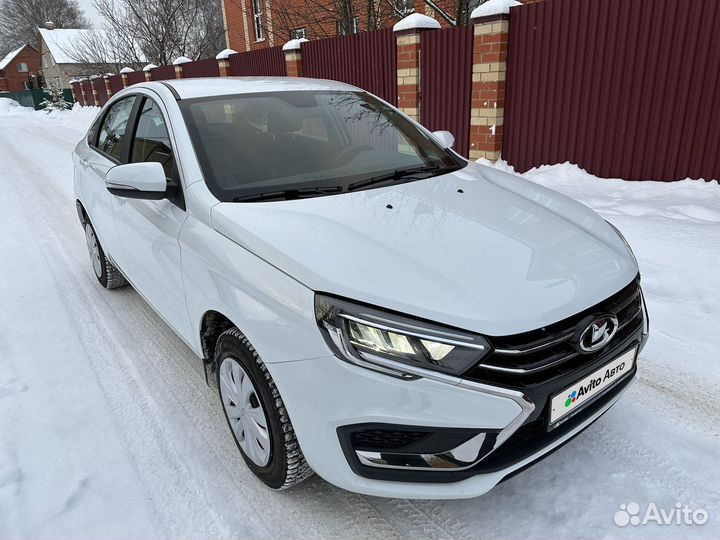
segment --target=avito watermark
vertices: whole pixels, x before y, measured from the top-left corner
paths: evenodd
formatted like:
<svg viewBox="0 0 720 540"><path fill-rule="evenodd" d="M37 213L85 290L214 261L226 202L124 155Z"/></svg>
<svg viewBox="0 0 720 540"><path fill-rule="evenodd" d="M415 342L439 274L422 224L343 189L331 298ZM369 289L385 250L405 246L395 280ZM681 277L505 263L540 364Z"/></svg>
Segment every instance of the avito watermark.
<svg viewBox="0 0 720 540"><path fill-rule="evenodd" d="M643 512L640 505L634 501L627 504L621 504L620 509L614 515L614 521L617 526L624 527L628 525L635 526L653 523L660 525L703 525L708 522L709 517L708 512L703 509L694 509L685 504L679 502L669 509L659 507L654 503L649 503Z"/></svg>

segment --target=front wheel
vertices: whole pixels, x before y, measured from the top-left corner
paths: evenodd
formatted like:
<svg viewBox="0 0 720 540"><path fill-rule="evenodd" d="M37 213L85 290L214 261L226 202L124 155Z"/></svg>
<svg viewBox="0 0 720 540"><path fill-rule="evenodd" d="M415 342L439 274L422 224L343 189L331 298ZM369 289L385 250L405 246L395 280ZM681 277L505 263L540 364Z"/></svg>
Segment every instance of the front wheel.
<svg viewBox="0 0 720 540"><path fill-rule="evenodd" d="M218 340L215 353L215 362L219 392L226 419L243 459L256 476L271 488L279 490L289 488L312 475L312 471L304 458L283 402L273 380L259 356L247 339L237 328L231 328L223 333Z"/></svg>
<svg viewBox="0 0 720 540"><path fill-rule="evenodd" d="M110 289L121 287L127 285L127 282L120 272L107 258L97 237L93 227L88 220L84 225L87 245L93 269L96 276L101 285L105 288Z"/></svg>

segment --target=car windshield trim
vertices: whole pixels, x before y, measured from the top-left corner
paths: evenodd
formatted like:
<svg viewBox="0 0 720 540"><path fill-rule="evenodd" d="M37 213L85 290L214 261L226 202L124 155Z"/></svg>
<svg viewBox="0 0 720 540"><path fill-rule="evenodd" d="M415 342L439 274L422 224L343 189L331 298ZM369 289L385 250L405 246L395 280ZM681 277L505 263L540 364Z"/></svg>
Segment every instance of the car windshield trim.
<svg viewBox="0 0 720 540"><path fill-rule="evenodd" d="M364 91L293 90L284 91L213 96L183 100L179 104L207 186L213 195L222 202L253 202L307 198L380 187L390 182L410 182L459 170L468 162L449 149L443 148L423 129L392 107ZM287 117L270 118L279 108Z"/></svg>

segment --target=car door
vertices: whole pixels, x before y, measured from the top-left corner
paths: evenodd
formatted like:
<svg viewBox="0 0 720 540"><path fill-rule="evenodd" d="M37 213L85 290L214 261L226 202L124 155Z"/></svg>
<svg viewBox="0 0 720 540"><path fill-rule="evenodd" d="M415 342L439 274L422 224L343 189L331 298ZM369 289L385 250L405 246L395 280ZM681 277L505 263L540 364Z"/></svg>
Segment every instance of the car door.
<svg viewBox="0 0 720 540"><path fill-rule="evenodd" d="M90 132L88 139L89 151L80 157L83 178L82 189L85 208L98 238L107 254L114 260L118 252L116 229L113 216L112 201L113 197L106 188L105 177L109 169L122 163L130 134L126 130L136 102L136 96L133 95L122 99L111 105L98 122L97 127Z"/></svg>
<svg viewBox="0 0 720 540"><path fill-rule="evenodd" d="M140 95L134 116L126 162L158 162L163 165L168 183L166 198L161 200L144 200L113 196L112 204L119 249L115 259L122 271L136 289L181 336L188 336L190 327L181 272L180 246L178 240L182 226L187 217L180 174L167 120L159 101L147 95Z"/></svg>

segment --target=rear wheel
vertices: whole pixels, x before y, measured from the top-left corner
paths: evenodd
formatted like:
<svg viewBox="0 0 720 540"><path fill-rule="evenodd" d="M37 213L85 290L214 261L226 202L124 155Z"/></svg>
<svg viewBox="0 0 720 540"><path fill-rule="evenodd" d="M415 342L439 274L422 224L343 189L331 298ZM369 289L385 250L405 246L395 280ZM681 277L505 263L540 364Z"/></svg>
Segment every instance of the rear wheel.
<svg viewBox="0 0 720 540"><path fill-rule="evenodd" d="M110 289L121 287L127 285L127 282L118 269L108 260L96 235L94 229L89 221L84 223L86 241L93 269L98 280L103 287Z"/></svg>
<svg viewBox="0 0 720 540"><path fill-rule="evenodd" d="M256 476L273 489L286 489L312 475L312 471L304 458L283 402L273 380L256 351L241 332L236 328L230 328L219 337L215 352L217 380L220 396L226 419L243 459Z"/></svg>

